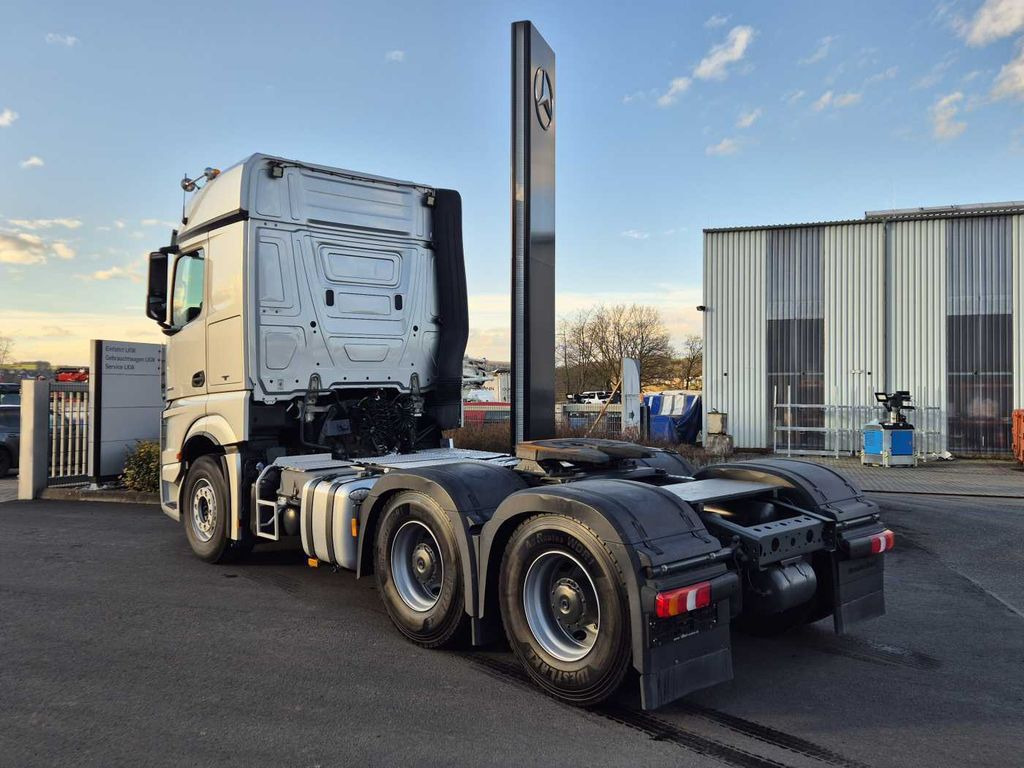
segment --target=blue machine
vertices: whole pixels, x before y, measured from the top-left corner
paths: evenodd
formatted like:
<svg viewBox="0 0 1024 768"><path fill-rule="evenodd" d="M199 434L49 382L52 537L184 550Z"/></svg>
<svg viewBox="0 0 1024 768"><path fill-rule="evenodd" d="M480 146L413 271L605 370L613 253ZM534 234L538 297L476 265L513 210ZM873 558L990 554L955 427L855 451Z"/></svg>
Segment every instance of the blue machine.
<svg viewBox="0 0 1024 768"><path fill-rule="evenodd" d="M897 466L916 466L917 461L914 443L914 426L908 422L903 411L914 409L910 402L910 393L906 391L898 391L891 394L880 392L875 393L876 401L886 409L889 417L884 421L875 421L863 426L862 464L870 464L888 467Z"/></svg>

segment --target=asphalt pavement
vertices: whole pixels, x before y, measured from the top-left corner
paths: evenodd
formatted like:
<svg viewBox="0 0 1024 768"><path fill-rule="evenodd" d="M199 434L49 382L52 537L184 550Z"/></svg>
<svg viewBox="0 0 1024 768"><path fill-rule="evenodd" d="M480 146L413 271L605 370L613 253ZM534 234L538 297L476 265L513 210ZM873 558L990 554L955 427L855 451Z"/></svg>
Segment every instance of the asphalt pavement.
<svg viewBox="0 0 1024 768"><path fill-rule="evenodd" d="M300 551L258 549L244 565L209 566L192 557L180 528L149 505L49 501L0 503L0 764L14 766L217 765L318 766L355 765L738 766L744 768L839 766L1019 766L1024 718L1024 500L878 496L886 521L897 533L897 549L887 557L887 614L838 639L827 620L772 640L734 636L735 680L652 713L642 713L630 691L599 711L587 712L556 703L526 683L506 650L447 652L422 650L404 641L390 624L370 580L325 568L309 569Z"/></svg>

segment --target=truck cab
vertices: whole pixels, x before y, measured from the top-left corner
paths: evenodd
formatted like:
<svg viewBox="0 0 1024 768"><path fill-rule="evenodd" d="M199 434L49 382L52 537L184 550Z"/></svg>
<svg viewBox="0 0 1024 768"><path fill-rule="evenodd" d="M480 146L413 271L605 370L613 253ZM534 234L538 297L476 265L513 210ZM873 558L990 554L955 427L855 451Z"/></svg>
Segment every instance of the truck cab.
<svg viewBox="0 0 1024 768"><path fill-rule="evenodd" d="M173 244L151 255L149 314L167 333L166 392L161 459L161 504L166 513L177 517L183 470L190 458L213 447L229 456L229 471L237 477L247 455L264 462L286 454L328 452L338 457L379 455L439 444L441 431L459 424L462 356L468 331L458 194L408 182L255 154L223 172L208 170L206 182L191 198Z"/></svg>

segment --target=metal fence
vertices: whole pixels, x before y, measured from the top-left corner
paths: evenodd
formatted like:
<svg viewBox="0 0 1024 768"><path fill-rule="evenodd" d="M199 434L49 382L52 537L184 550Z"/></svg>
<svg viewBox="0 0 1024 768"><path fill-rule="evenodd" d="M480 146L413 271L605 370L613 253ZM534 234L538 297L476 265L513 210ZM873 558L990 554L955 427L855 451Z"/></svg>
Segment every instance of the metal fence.
<svg viewBox="0 0 1024 768"><path fill-rule="evenodd" d="M64 486L86 484L89 479L89 396L87 383L71 382L51 382L49 386L49 444L47 486Z"/></svg>
<svg viewBox="0 0 1024 768"><path fill-rule="evenodd" d="M860 454L863 426L875 419L883 420L888 416L882 407L870 405L811 404L794 402L789 387L773 389L773 401L771 409L774 452L787 455L856 456ZM947 419L944 409L916 400L913 411L908 411L908 419L915 427L915 452L922 459L945 451L943 428Z"/></svg>
<svg viewBox="0 0 1024 768"><path fill-rule="evenodd" d="M610 404L606 406L599 404L582 404L562 403L556 405L556 424L569 430L576 431L588 430L596 424L593 431L602 435L617 434L622 431L622 404Z"/></svg>

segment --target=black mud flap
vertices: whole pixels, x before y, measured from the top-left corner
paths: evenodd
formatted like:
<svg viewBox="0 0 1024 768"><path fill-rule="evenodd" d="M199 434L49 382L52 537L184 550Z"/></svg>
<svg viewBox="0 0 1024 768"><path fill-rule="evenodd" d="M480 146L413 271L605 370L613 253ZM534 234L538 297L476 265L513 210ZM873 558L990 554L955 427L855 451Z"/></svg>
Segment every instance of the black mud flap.
<svg viewBox="0 0 1024 768"><path fill-rule="evenodd" d="M833 617L836 634L844 634L849 626L855 623L885 615L884 586L884 554L855 556L866 549L864 542L870 540L870 535L862 535L853 540L840 535L840 549L833 554L834 606ZM872 533L878 532L872 527Z"/></svg>
<svg viewBox="0 0 1024 768"><path fill-rule="evenodd" d="M731 680L733 676L730 634L730 596L738 587L738 580L733 572L712 580L712 593L716 602L701 611L670 619L648 619L646 657L641 676L641 702L644 710L656 709L692 692Z"/></svg>

